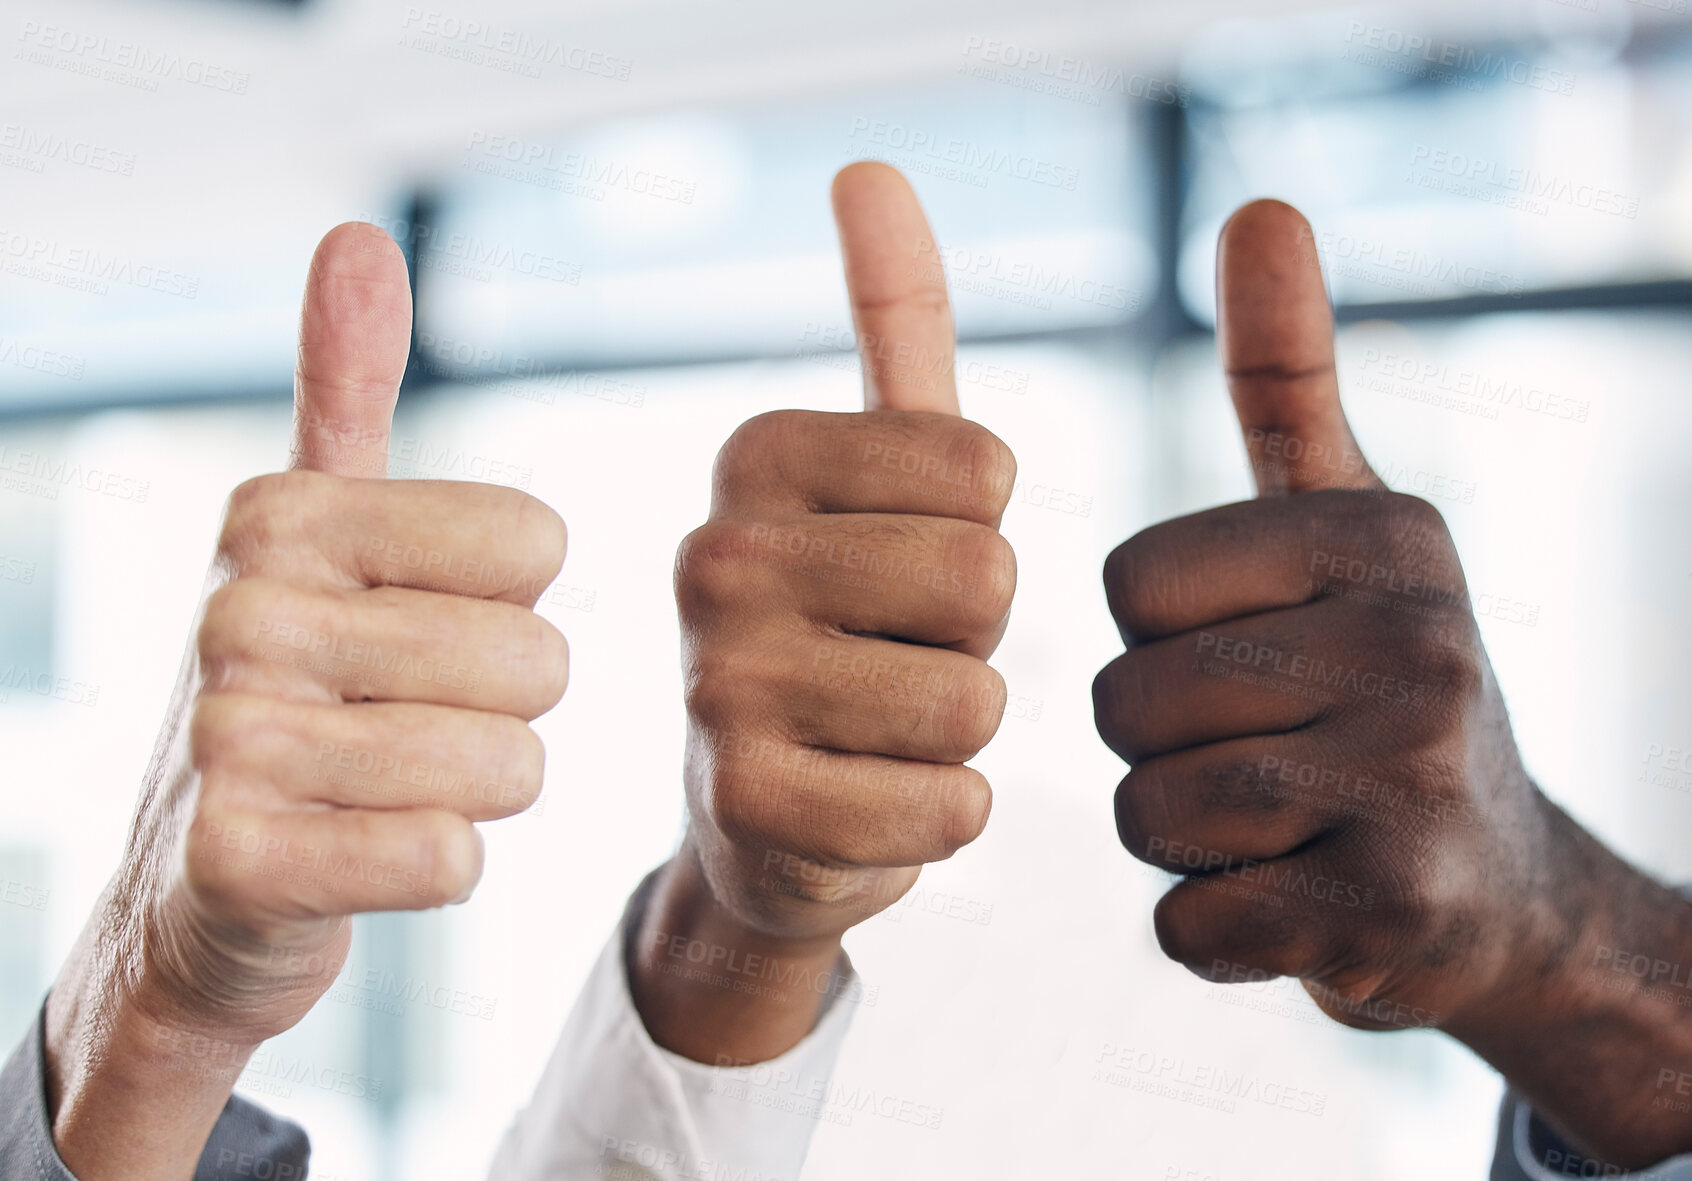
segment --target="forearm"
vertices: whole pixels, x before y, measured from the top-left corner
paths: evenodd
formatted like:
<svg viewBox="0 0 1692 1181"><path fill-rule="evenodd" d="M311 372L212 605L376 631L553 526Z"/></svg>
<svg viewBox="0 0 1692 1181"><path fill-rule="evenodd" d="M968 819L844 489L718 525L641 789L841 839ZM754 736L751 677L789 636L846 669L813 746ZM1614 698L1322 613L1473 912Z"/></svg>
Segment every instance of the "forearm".
<svg viewBox="0 0 1692 1181"><path fill-rule="evenodd" d="M48 1001L45 1024L47 1104L54 1144L67 1167L82 1181L184 1181L192 1177L206 1143L255 1045L239 1045L195 1035L145 1001L144 983L125 979L110 957L91 950L98 937L93 924L60 973Z"/></svg>
<svg viewBox="0 0 1692 1181"><path fill-rule="evenodd" d="M792 1049L813 1030L827 998L850 978L842 973L842 952L837 936L798 940L773 937L747 928L714 899L689 843L661 870L649 905L636 934L629 965L633 1001L649 1034L658 1045L696 1061L717 1065L767 1061Z"/></svg>
<svg viewBox="0 0 1692 1181"><path fill-rule="evenodd" d="M1550 815L1557 857L1547 861L1550 929L1542 951L1484 1011L1466 1015L1447 1028L1499 1069L1545 1121L1571 1143L1611 1165L1638 1168L1692 1150L1692 905L1615 857L1554 807Z"/></svg>

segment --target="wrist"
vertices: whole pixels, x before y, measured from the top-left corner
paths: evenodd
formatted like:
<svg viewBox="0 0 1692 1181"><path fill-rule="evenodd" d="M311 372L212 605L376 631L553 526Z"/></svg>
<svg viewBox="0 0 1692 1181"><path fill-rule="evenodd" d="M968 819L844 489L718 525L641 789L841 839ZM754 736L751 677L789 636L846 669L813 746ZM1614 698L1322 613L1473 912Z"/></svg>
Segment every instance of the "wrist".
<svg viewBox="0 0 1692 1181"><path fill-rule="evenodd" d="M139 947L134 925L110 917L107 899L98 906L50 991L44 1017L44 1065L47 1112L54 1144L65 1164L82 1181L191 1177L209 1135L258 1041L224 1040L193 1023L191 1009L164 996Z"/></svg>
<svg viewBox="0 0 1692 1181"><path fill-rule="evenodd" d="M629 953L629 977L636 1008L655 1043L693 1060L718 1065L765 1061L789 1051L812 1031L828 998L842 990L850 981L838 935L791 938L765 933L744 922L714 897L690 841L658 874Z"/></svg>
<svg viewBox="0 0 1692 1181"><path fill-rule="evenodd" d="M1543 1120L1574 1147L1614 1168L1642 1168L1692 1149L1692 1123L1672 1090L1692 1071L1692 904L1616 857L1549 802L1548 821L1554 836L1543 859L1543 886L1531 909L1538 914L1535 938L1524 944L1508 980L1462 1021L1446 1028L1498 1068Z"/></svg>
<svg viewBox="0 0 1692 1181"><path fill-rule="evenodd" d="M142 990L132 991L67 970L48 997L45 1024L45 1063L47 1108L53 1142L66 1166L82 1181L191 1177L207 1140L256 1044L225 1042L161 1018Z"/></svg>

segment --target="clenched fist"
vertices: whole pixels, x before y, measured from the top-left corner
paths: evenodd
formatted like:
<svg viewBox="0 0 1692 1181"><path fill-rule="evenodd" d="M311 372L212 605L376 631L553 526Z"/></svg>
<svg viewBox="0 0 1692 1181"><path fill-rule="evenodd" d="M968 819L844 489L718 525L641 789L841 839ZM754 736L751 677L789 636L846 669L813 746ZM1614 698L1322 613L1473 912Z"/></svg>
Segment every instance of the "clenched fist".
<svg viewBox="0 0 1692 1181"><path fill-rule="evenodd" d="M386 481L389 425L408 350L411 303L399 247L373 226L347 224L327 234L313 258L301 320L292 470L246 482L231 495L193 640L142 793L125 857L50 997L48 1032L55 1137L67 1162L86 1181L112 1175L90 1144L122 1133L126 1114L173 1092L198 1113L200 1144L253 1047L294 1025L336 978L348 950L352 913L430 908L467 899L482 871L482 843L472 823L511 815L532 804L541 787L542 745L526 723L554 706L565 689L568 650L560 633L530 610L564 560L565 526L554 511L519 490L466 483ZM187 1175L199 1150L191 1138L123 1156L125 1177ZM146 1077L114 1077L113 1062L144 1065Z"/></svg>
<svg viewBox="0 0 1692 1181"><path fill-rule="evenodd" d="M1366 465L1340 412L1327 305L1303 220L1287 207L1264 202L1239 212L1226 228L1219 251L1219 340L1261 496L1155 526L1126 542L1106 561L1105 591L1128 649L1094 684L1099 733L1133 768L1116 793L1117 826L1128 849L1147 863L1188 876L1156 908L1157 935L1167 954L1207 977L1300 976L1329 1014L1354 1025L1435 1025L1490 994L1532 933L1545 825L1544 802L1523 771L1467 600L1462 568L1439 513L1423 500L1388 492Z"/></svg>
<svg viewBox="0 0 1692 1181"><path fill-rule="evenodd" d="M1640 1160L1687 1140L1686 1128L1648 1102L1674 1012L1654 1016L1602 980L1603 948L1665 945L1692 933L1685 905L1615 860L1544 797L1525 772L1469 602L1460 561L1440 514L1423 500L1388 492L1364 461L1340 408L1330 315L1309 227L1291 207L1263 201L1240 210L1223 230L1218 259L1218 341L1260 497L1151 527L1116 549L1105 565L1106 596L1128 650L1100 673L1093 689L1100 736L1133 767L1116 792L1117 829L1130 853L1183 877L1156 906L1155 929L1164 952L1202 977L1225 982L1297 976L1328 1016L1361 1028L1440 1027L1470 1043L1567 1130L1620 1159Z"/></svg>
<svg viewBox="0 0 1692 1181"><path fill-rule="evenodd" d="M804 1035L826 986L800 987L782 1018L749 1016L732 989L684 976L685 951L701 946L711 966L768 956L785 963L784 979L825 980L845 930L901 898L926 863L948 857L983 831L991 803L987 781L965 763L993 737L1006 702L1003 681L986 663L1004 630L1016 578L1013 552L996 529L1012 490L1015 463L1003 442L960 416L952 371L953 333L943 276L922 211L902 177L883 165L854 165L836 178L834 200L865 378L864 413L779 412L752 419L736 432L717 457L710 520L682 543L675 568L689 724L685 776L691 822L682 851L670 866L638 947L635 998L660 1043L701 1059L773 1057Z"/></svg>

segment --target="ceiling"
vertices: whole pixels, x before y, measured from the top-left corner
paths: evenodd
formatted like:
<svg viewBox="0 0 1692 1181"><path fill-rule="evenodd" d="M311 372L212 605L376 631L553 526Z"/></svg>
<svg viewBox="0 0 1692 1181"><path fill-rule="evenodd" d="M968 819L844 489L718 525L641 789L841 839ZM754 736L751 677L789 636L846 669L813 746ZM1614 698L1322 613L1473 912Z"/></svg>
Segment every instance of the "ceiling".
<svg viewBox="0 0 1692 1181"><path fill-rule="evenodd" d="M992 46L1171 77L1186 43L1218 26L1310 14L1325 30L1376 29L1483 43L1586 17L1587 0L1439 0L1417 5L1322 8L1279 0L1154 3L1147 0L867 0L825 5L776 0L580 0L567 4L533 0L313 0L297 5L228 0L11 0L0 94L0 263L16 262L21 249L104 251L175 272L229 279L242 267L255 287L276 283L275 301L293 303L303 260L326 225L390 213L415 182L457 166L473 137L507 135L534 141L576 125L641 113L727 103L778 105L805 96L867 91L953 75ZM0 335L48 331L70 314L144 336L148 323L125 303L132 291L93 301L15 275L0 273ZM7 153L23 137L59 137L123 165L110 170ZM1642 4L1595 0L1637 24L1651 14ZM543 48L544 63L526 75L517 41ZM215 321L217 299L205 298L194 310ZM1336 57L1346 48L1341 34L1325 34Z"/></svg>

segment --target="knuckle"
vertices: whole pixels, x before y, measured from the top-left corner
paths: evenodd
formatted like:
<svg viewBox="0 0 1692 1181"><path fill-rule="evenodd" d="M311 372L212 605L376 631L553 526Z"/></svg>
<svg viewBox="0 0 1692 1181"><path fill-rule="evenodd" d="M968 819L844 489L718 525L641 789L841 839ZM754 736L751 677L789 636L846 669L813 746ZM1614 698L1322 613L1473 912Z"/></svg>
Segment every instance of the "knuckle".
<svg viewBox="0 0 1692 1181"><path fill-rule="evenodd" d="M540 794L544 777L545 749L541 737L519 717L506 714L488 714L478 719L476 729L466 734L464 753L478 769L487 768L503 792L509 791L514 798L502 797L501 802L515 804L519 809L531 807Z"/></svg>
<svg viewBox="0 0 1692 1181"><path fill-rule="evenodd" d="M748 676L734 650L717 644L690 653L684 677L683 698L690 721L708 731L719 733L729 733L742 715L747 695Z"/></svg>
<svg viewBox="0 0 1692 1181"><path fill-rule="evenodd" d="M235 914L248 909L270 893L269 879L253 870L264 854L265 838L251 820L239 811L231 811L218 803L221 794L215 791L203 794L183 839L183 873L191 890L218 909Z"/></svg>
<svg viewBox="0 0 1692 1181"><path fill-rule="evenodd" d="M959 676L956 692L945 715L943 738L947 746L955 750L965 759L972 757L990 742L1000 726L1007 698L1006 686L1002 676L985 662L975 661Z"/></svg>
<svg viewBox="0 0 1692 1181"><path fill-rule="evenodd" d="M238 569L264 555L272 553L289 538L299 535L304 521L310 517L327 491L327 476L302 469L253 477L238 485L230 494L226 503L217 549L219 556L231 561Z"/></svg>
<svg viewBox="0 0 1692 1181"><path fill-rule="evenodd" d="M215 660L238 655L247 641L255 637L258 624L273 615L280 598L271 585L253 579L236 579L218 588L207 599L197 637L198 652L203 660Z"/></svg>
<svg viewBox="0 0 1692 1181"><path fill-rule="evenodd" d="M523 683L533 685L538 698L545 702L545 708L549 709L560 701L567 688L569 677L569 643L559 629L540 616L530 612L522 624L530 633L518 651L526 654L532 665Z"/></svg>
<svg viewBox="0 0 1692 1181"><path fill-rule="evenodd" d="M542 586L551 582L561 570L566 556L568 535L565 521L557 511L536 497L520 490L512 490L516 492L515 520L516 553L524 555L539 568L538 584Z"/></svg>
<svg viewBox="0 0 1692 1181"><path fill-rule="evenodd" d="M189 723L189 756L191 766L202 772L221 766L230 754L257 746L265 730L263 714L248 707L237 697L228 694L208 693L199 695L193 706Z"/></svg>
<svg viewBox="0 0 1692 1181"><path fill-rule="evenodd" d="M948 856L977 839L983 832L990 816L993 798L991 786L985 776L971 767L957 768L957 783L952 793L954 800L947 814L943 836Z"/></svg>
<svg viewBox="0 0 1692 1181"><path fill-rule="evenodd" d="M773 458L786 455L805 432L808 420L815 417L808 412L793 410L776 410L757 415L738 426L720 449L715 462L714 483L716 487L733 487L755 477L760 483L768 473Z"/></svg>
<svg viewBox="0 0 1692 1181"><path fill-rule="evenodd" d="M696 528L685 537L678 548L674 574L675 591L679 610L685 617L714 613L728 603L749 597L745 571L756 560L757 542L750 527L737 522L714 519Z"/></svg>
<svg viewBox="0 0 1692 1181"><path fill-rule="evenodd" d="M1154 931L1160 948L1167 958L1194 970L1207 969L1219 958L1214 952L1215 942L1200 906L1203 896L1179 883L1161 898L1154 908Z"/></svg>
<svg viewBox="0 0 1692 1181"><path fill-rule="evenodd" d="M1141 861L1155 863L1161 860L1152 854L1154 840L1167 841L1170 834L1171 820L1162 776L1154 764L1148 763L1133 769L1120 783L1114 799L1116 821L1119 839L1128 852Z"/></svg>
<svg viewBox="0 0 1692 1181"><path fill-rule="evenodd" d="M184 840L185 872L190 884L196 891L218 897L227 894L231 884L223 863L216 851L226 829L221 814L202 793L201 801L187 829Z"/></svg>
<svg viewBox="0 0 1692 1181"><path fill-rule="evenodd" d="M1010 610L1017 581L1017 564L1013 547L998 531L987 526L972 524L959 532L953 542L952 566L963 574L965 585L972 589L967 599L979 617L978 622L981 627L993 627L1003 620Z"/></svg>
<svg viewBox="0 0 1692 1181"><path fill-rule="evenodd" d="M457 814L443 810L427 809L416 814L420 821L414 858L429 883L425 894L432 905L440 905L467 895L480 880L483 867L483 848L481 838L469 820Z"/></svg>
<svg viewBox="0 0 1692 1181"><path fill-rule="evenodd" d="M1456 626L1456 632L1425 623L1417 641L1418 649L1415 658L1418 678L1425 679L1434 698L1459 714L1466 713L1470 704L1483 688L1487 678L1486 666L1473 619L1464 615L1445 621Z"/></svg>
<svg viewBox="0 0 1692 1181"><path fill-rule="evenodd" d="M1372 543L1397 565L1417 571L1436 584L1455 581L1454 589L1462 589L1462 577L1448 525L1438 508L1421 497L1400 493L1388 493L1379 497L1373 512L1368 515Z"/></svg>
<svg viewBox="0 0 1692 1181"><path fill-rule="evenodd" d="M731 843L743 846L759 846L767 843L767 836L774 828L772 812L780 787L755 761L723 760L713 766L706 780L705 804L713 823Z"/></svg>
<svg viewBox="0 0 1692 1181"><path fill-rule="evenodd" d="M1385 525L1395 533L1414 533L1424 538L1446 539L1449 535L1442 513L1429 501L1413 494L1389 492L1380 497Z"/></svg>
<svg viewBox="0 0 1692 1181"><path fill-rule="evenodd" d="M1139 650L1130 650L1106 666L1096 677L1093 686L1096 729L1107 745L1121 757L1132 763L1144 750L1143 722L1149 700L1143 671L1144 657Z"/></svg>
<svg viewBox="0 0 1692 1181"><path fill-rule="evenodd" d="M1179 567L1171 561L1156 526L1135 535L1115 548L1107 558L1104 568L1106 597L1112 616L1129 633L1135 635L1161 634L1171 629L1180 600Z"/></svg>
<svg viewBox="0 0 1692 1181"><path fill-rule="evenodd" d="M1014 490L1017 466L1014 454L1010 447L984 426L966 419L958 419L956 423L957 435L954 444L960 463L967 464L972 476L971 485L983 504L996 516L1003 513L1009 503Z"/></svg>
<svg viewBox="0 0 1692 1181"><path fill-rule="evenodd" d="M543 788L545 765L545 745L537 732L517 718L499 714L496 732L503 731L498 737L499 747L503 755L503 781L517 789L522 807L530 807L538 798Z"/></svg>

